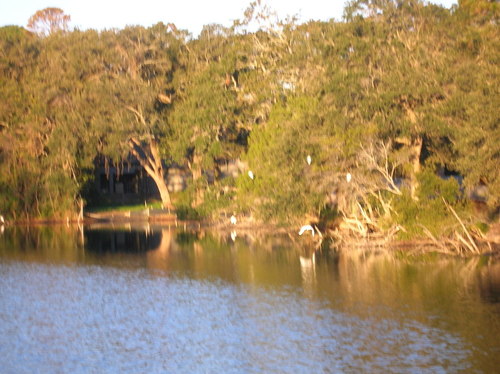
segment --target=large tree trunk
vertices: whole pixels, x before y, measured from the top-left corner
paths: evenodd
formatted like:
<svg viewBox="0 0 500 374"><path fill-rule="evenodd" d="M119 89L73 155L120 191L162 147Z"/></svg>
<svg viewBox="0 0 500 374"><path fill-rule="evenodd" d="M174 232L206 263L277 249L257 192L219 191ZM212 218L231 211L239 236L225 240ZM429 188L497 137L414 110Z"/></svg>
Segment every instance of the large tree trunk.
<svg viewBox="0 0 500 374"><path fill-rule="evenodd" d="M409 161L411 165L410 180L410 190L411 196L413 200L418 200L417 194L419 185L417 177L421 170L420 158L422 149L423 141L422 137L419 136L414 139L410 139L405 137L396 138L395 140L396 142L404 145L409 148Z"/></svg>
<svg viewBox="0 0 500 374"><path fill-rule="evenodd" d="M195 150L191 158L191 161L188 162L188 166L192 174L193 181L195 181L202 177L202 173L201 162L202 158L200 155L196 154Z"/></svg>
<svg viewBox="0 0 500 374"><path fill-rule="evenodd" d="M141 142L135 138L129 138L129 144L131 152L137 159L141 165L152 179L153 179L159 191L163 206L166 209L170 209L173 207L171 201L170 196L164 177L164 173L157 143L151 136L146 142Z"/></svg>
<svg viewBox="0 0 500 374"><path fill-rule="evenodd" d="M192 156L190 157L190 161L188 161L188 166L190 170L192 175L193 182L196 186L196 181L202 177L202 165L201 167L202 156L196 153L196 150L194 150ZM191 208L196 208L204 202L204 190L197 186L194 199L191 204Z"/></svg>
<svg viewBox="0 0 500 374"><path fill-rule="evenodd" d="M162 172L162 175L158 175L156 176L150 175L153 179L159 191L162 202L164 208L168 209L172 208L172 205L169 192L165 181Z"/></svg>
<svg viewBox="0 0 500 374"><path fill-rule="evenodd" d="M413 200L418 200L417 192L419 185L417 176L420 172L421 168L420 161L421 152L422 148L422 137L418 137L412 141L411 148L411 158L410 160L412 164L411 185L411 196Z"/></svg>
<svg viewBox="0 0 500 374"><path fill-rule="evenodd" d="M164 172L161 158L157 142L153 135L149 134L146 139L141 141L135 137L131 137L128 141L131 153L135 156L141 165L149 175L155 182L159 191L162 202L164 208L169 210L173 207L171 201L170 196L164 177ZM138 110L132 107L127 107L127 109L134 113L138 121L145 127L147 127L146 121L140 110Z"/></svg>

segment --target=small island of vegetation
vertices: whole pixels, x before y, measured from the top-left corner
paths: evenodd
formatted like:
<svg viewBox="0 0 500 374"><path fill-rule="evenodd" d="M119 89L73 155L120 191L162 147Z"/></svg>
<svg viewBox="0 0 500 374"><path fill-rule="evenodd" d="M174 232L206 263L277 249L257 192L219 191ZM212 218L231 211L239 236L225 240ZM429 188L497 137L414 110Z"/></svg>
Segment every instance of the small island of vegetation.
<svg viewBox="0 0 500 374"><path fill-rule="evenodd" d="M452 10L418 0L354 0L347 3L342 21L296 23L295 19L280 20L257 0L231 28L207 24L197 38L171 24L100 31L68 30L69 16L54 7L35 13L26 29L13 26L0 28L0 212L10 221L41 219L77 219L83 206L94 207L105 201L96 181L98 168L115 170L118 181L122 171L135 162L153 183L164 208L177 211L178 218L228 222L231 215L248 224L268 223L295 228L305 224L316 225L323 233L344 241L350 238L379 238L395 240L427 239L434 244L472 253L497 245L491 228L498 224L500 201L499 57L498 2L487 0L460 0ZM166 176L176 168L188 176L182 188L170 189Z"/></svg>

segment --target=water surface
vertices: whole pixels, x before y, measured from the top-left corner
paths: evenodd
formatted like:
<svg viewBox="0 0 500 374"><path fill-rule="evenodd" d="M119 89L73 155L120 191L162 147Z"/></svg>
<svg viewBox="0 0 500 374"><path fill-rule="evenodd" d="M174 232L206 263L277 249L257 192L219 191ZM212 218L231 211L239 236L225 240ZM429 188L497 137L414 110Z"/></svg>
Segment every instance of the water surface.
<svg viewBox="0 0 500 374"><path fill-rule="evenodd" d="M137 230L85 229L84 233L64 227L43 228L7 228L0 238L0 366L2 373L64 372L71 373L147 372L152 373L332 373L383 372L406 373L495 373L500 365L500 266L481 259L401 258L380 254L356 252L339 254L326 251L312 255L311 243L283 238L261 238L239 235L234 242L229 236L206 232L190 233L159 228Z"/></svg>

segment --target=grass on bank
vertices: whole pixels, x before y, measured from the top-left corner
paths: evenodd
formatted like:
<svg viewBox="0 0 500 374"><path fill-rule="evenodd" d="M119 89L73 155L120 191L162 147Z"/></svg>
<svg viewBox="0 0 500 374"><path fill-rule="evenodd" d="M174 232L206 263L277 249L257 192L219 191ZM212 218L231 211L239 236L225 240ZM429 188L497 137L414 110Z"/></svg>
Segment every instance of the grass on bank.
<svg viewBox="0 0 500 374"><path fill-rule="evenodd" d="M152 209L162 209L162 205L161 201L151 201L146 204L142 203L143 204L110 204L87 207L86 211L92 213L102 213L115 211L120 212L134 212L143 210L147 208Z"/></svg>

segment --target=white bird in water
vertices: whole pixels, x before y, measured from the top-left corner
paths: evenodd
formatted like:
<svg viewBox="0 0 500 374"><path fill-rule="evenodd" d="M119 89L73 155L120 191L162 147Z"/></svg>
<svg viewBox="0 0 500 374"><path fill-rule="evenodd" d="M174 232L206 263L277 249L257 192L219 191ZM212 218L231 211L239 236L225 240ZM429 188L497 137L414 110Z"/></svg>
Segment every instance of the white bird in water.
<svg viewBox="0 0 500 374"><path fill-rule="evenodd" d="M346 174L346 179L349 184L352 178L352 175L349 173Z"/></svg>
<svg viewBox="0 0 500 374"><path fill-rule="evenodd" d="M232 230L234 231L231 231L230 236L233 242L236 240L237 236L237 235L236 231Z"/></svg>
<svg viewBox="0 0 500 374"><path fill-rule="evenodd" d="M250 170L249 169L248 174L249 178L253 180L254 179L254 175L252 171Z"/></svg>
<svg viewBox="0 0 500 374"><path fill-rule="evenodd" d="M303 235L305 231L310 231L313 238L315 234L314 232L314 228L310 225L305 225L300 228L299 235Z"/></svg>
<svg viewBox="0 0 500 374"><path fill-rule="evenodd" d="M236 216L235 218L234 213L230 218L230 222L232 225L236 225L237 221Z"/></svg>
<svg viewBox="0 0 500 374"><path fill-rule="evenodd" d="M312 159L310 155L307 155L306 160L309 166L310 164L311 166L312 160Z"/></svg>

